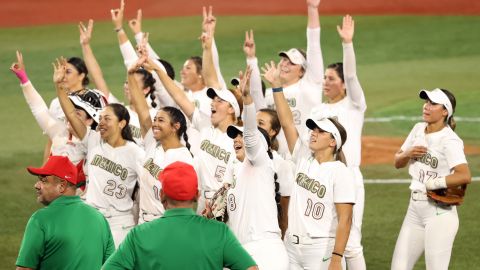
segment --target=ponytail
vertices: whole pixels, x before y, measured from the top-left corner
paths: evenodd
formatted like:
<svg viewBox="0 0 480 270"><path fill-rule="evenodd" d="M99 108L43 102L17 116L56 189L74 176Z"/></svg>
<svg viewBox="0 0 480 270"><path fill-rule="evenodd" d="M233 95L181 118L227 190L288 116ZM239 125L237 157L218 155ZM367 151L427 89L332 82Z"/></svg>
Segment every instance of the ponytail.
<svg viewBox="0 0 480 270"><path fill-rule="evenodd" d="M455 113L456 103L456 99L454 95L449 90L445 89L440 89L448 98L452 106L452 114L449 119L448 117L446 120L447 123L453 131L456 127L456 123L454 119L453 118L453 114Z"/></svg>
<svg viewBox="0 0 480 270"><path fill-rule="evenodd" d="M186 132L187 130L187 124L186 119L183 113L178 109L174 107L168 106L161 108L161 110L169 114L172 126L175 123L179 123L180 125L179 129L177 130L176 134L179 140L183 138L185 142L185 145L192 155L193 157L193 155L190 150L191 145L188 141L188 136Z"/></svg>
<svg viewBox="0 0 480 270"><path fill-rule="evenodd" d="M190 149L191 147L190 143L188 141L188 136L186 132L183 132L183 140L185 141L185 145L186 147L189 151L192 157L193 157L193 154L192 154Z"/></svg>
<svg viewBox="0 0 480 270"><path fill-rule="evenodd" d="M456 126L456 121L454 119L453 114L448 120L447 122L451 129L454 130L455 130Z"/></svg>

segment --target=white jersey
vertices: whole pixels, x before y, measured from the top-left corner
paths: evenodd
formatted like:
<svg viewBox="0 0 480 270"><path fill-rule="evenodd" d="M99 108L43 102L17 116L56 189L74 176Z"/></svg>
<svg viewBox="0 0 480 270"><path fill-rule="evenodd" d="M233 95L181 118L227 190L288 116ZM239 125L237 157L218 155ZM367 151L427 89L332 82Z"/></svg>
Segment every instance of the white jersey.
<svg viewBox="0 0 480 270"><path fill-rule="evenodd" d="M122 212L127 212L131 211L133 205L132 194L138 178L142 170L141 163L144 159L144 151L133 142L127 141L124 146L117 147L113 147L101 139L99 132L91 131L85 135L82 142L88 150L86 169L88 191L86 197L86 202L94 207L104 209L112 209Z"/></svg>
<svg viewBox="0 0 480 270"><path fill-rule="evenodd" d="M143 138L142 137L140 124L138 116L138 114L134 111L128 106L126 107L129 113L130 117L129 125L131 130L132 136L134 140L137 145L142 146L144 142ZM150 107L149 111L151 119L153 120L156 115L158 111L157 109L151 108Z"/></svg>
<svg viewBox="0 0 480 270"><path fill-rule="evenodd" d="M216 191L221 187L226 169L229 160L235 158L235 154L233 146L233 141L226 133L212 126L210 122L209 126L203 126L199 125L206 122L205 118L210 119L197 110L196 108L192 117L193 126L200 131L200 144L199 149L195 150L195 166L199 180L199 188L204 191Z"/></svg>
<svg viewBox="0 0 480 270"><path fill-rule="evenodd" d="M150 129L145 137L145 149L146 153L142 171L140 177L140 209L141 213L145 213L159 217L163 214L165 210L160 200L159 195L161 187L161 183L158 179L159 175L164 168L175 161L181 161L189 164L193 166L193 157L186 147L171 149L164 151L163 147L154 139L152 129Z"/></svg>
<svg viewBox="0 0 480 270"><path fill-rule="evenodd" d="M451 174L454 167L458 165L467 163L464 151L463 142L453 130L448 126L437 132L425 134L427 123L422 122L416 124L401 147L401 151L406 151L413 146L424 145L426 142L427 153L416 160L410 159L409 172L412 178L410 189L414 191L421 191L426 192L424 182L432 178L445 177Z"/></svg>
<svg viewBox="0 0 480 270"><path fill-rule="evenodd" d="M294 177L295 164L291 160L285 159L281 156L275 151L272 151L273 157L274 170L277 175L277 181L280 185L279 190L280 195L284 197L288 197L291 195L291 191L293 186L293 182L292 180Z"/></svg>
<svg viewBox="0 0 480 270"><path fill-rule="evenodd" d="M347 133L347 139L342 148L347 162L347 167L359 167L361 162L361 137L364 120L364 114L367 107L363 90L356 75L355 66L355 57L352 43L348 44L343 44L344 56L344 75L347 94L345 98L336 103L331 104L327 103L322 103L311 111L311 118L316 119L331 117L337 118L339 122L345 129ZM305 131L302 138L307 141L309 136Z"/></svg>
<svg viewBox="0 0 480 270"><path fill-rule="evenodd" d="M235 158L233 162L229 164L225 178L228 182L233 181L229 190L228 189L227 209L229 217L228 224L242 245L252 241L272 238L276 238L280 239L281 235L277 218L277 209L275 199L274 170L273 162L267 154L268 146L263 136L257 128L255 117L255 106L252 104L244 107L245 125L243 135L245 154L245 160L241 162Z"/></svg>
<svg viewBox="0 0 480 270"><path fill-rule="evenodd" d="M49 112L46 104L34 87L30 81L21 85L25 98L37 122L44 133L48 135L52 142L51 151L51 155L63 156L67 156L72 163L77 164L85 158L86 154L86 150L77 138L71 135L64 120L60 120L52 116Z"/></svg>
<svg viewBox="0 0 480 270"><path fill-rule="evenodd" d="M350 170L341 161L334 161L319 163L312 155L310 150L303 140L298 139L293 154L293 158L296 163L295 183L290 197L288 223L288 227L289 232L299 236L314 238L321 237L328 237L335 238L337 225L338 223L335 203L355 203L355 184Z"/></svg>

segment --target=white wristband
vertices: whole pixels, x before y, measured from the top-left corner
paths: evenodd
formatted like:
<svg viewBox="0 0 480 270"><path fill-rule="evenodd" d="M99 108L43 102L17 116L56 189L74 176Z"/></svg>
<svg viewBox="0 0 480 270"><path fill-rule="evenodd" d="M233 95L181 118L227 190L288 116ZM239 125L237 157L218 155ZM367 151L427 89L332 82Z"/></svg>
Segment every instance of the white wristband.
<svg viewBox="0 0 480 270"><path fill-rule="evenodd" d="M427 190L435 190L445 188L447 188L446 179L445 177L436 177L438 178L430 179L429 179L424 183Z"/></svg>

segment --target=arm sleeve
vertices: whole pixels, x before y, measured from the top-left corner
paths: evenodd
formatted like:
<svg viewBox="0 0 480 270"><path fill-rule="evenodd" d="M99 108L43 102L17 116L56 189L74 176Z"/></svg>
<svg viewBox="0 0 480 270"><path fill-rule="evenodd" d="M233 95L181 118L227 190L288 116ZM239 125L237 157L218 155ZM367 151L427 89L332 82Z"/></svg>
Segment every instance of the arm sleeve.
<svg viewBox="0 0 480 270"><path fill-rule="evenodd" d="M160 59L159 55L155 52L149 43L147 43L147 51L150 58L155 59ZM135 35L135 39L137 43L138 44L142 42L144 32L140 32Z"/></svg>
<svg viewBox="0 0 480 270"><path fill-rule="evenodd" d="M219 56L218 51L215 40L214 38L212 41L212 55L214 67L217 74L217 78L221 89L227 89L227 87L224 79L221 72L219 61Z"/></svg>
<svg viewBox="0 0 480 270"><path fill-rule="evenodd" d="M311 151L307 145L305 145L303 141L300 136L299 136L292 152L292 163L293 161L296 166L303 158L307 158L311 156Z"/></svg>
<svg viewBox="0 0 480 270"><path fill-rule="evenodd" d="M44 254L45 235L39 221L35 217L35 215L30 218L27 224L25 231L24 237L22 241L18 257L16 262L16 266L36 269L37 268L41 258Z"/></svg>
<svg viewBox="0 0 480 270"><path fill-rule="evenodd" d="M124 62L124 64L127 69L131 66L137 61L138 57L134 48L130 41L128 41L120 45L120 49Z"/></svg>
<svg viewBox="0 0 480 270"><path fill-rule="evenodd" d="M247 64L252 70L250 81L250 93L254 102L256 111L260 111L259 110L267 107L266 101L264 96L263 95L262 91L262 87L260 71L258 65L258 59L256 58L247 58Z"/></svg>
<svg viewBox="0 0 480 270"><path fill-rule="evenodd" d="M269 159L266 146L261 140L263 136L260 132L257 127L255 109L254 103L244 106L243 111L244 128L243 137L245 148L246 156L249 161L256 166L263 164Z"/></svg>
<svg viewBox="0 0 480 270"><path fill-rule="evenodd" d="M135 245L134 236L134 228L127 235L123 242L119 246L117 250L110 256L101 269L110 270L121 270L134 269L136 257L134 249Z"/></svg>
<svg viewBox="0 0 480 270"><path fill-rule="evenodd" d="M355 203L355 186L353 178L353 174L342 162L338 168L335 168L335 172L333 175L334 179L333 180L333 191L334 189L333 197L334 203Z"/></svg>
<svg viewBox="0 0 480 270"><path fill-rule="evenodd" d="M51 139L55 136L58 131L57 126L62 123L56 119L50 114L47 106L43 99L40 95L36 90L30 81L22 85L21 85L25 99L30 108L32 113L40 127L49 137Z"/></svg>
<svg viewBox="0 0 480 270"><path fill-rule="evenodd" d="M352 42L347 44L343 43L343 53L344 75L347 95L351 100L354 105L361 111L365 111L367 107L364 93L357 76L356 71L356 62L354 50Z"/></svg>
<svg viewBox="0 0 480 270"><path fill-rule="evenodd" d="M237 239L225 224L225 240L223 253L224 257L223 262L224 260L224 267L234 270L244 270L248 268L257 265L253 259L242 246Z"/></svg>
<svg viewBox="0 0 480 270"><path fill-rule="evenodd" d="M321 50L320 39L320 28L316 28L312 29L308 28L306 33L307 37L307 58L306 56L307 63L307 67L305 77L310 81L316 84L320 85L323 83L324 75L324 69L323 58ZM319 90L321 92L321 86Z"/></svg>

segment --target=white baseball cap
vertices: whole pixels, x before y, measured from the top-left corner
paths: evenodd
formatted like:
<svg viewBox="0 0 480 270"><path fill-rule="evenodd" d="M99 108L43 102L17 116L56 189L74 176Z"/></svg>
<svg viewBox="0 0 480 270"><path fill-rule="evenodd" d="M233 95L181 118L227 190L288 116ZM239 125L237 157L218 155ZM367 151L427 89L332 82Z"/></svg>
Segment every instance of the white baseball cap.
<svg viewBox="0 0 480 270"><path fill-rule="evenodd" d="M307 119L306 124L307 127L312 130L316 128L318 128L322 130L331 134L334 138L336 142L336 150L337 150L341 147L343 143L341 138L340 133L335 124L327 118L321 118L323 119L315 120L311 119Z"/></svg>
<svg viewBox="0 0 480 270"><path fill-rule="evenodd" d="M443 105L447 110L448 111L448 115L447 119L449 119L453 114L453 108L449 98L448 97L441 89L437 88L431 91L425 90L424 89L419 92L419 97L422 99L429 99L431 102Z"/></svg>
<svg viewBox="0 0 480 270"><path fill-rule="evenodd" d="M235 113L235 117L239 117L240 115L240 108L238 103L237 100L232 92L228 90L216 90L210 87L207 91L207 96L212 99L214 99L216 95L217 96L221 99L227 101L234 109Z"/></svg>
<svg viewBox="0 0 480 270"><path fill-rule="evenodd" d="M279 56L286 57L290 60L293 64L300 65L305 69L307 68L307 62L305 57L298 49L294 48L291 49L287 51L283 51L279 53Z"/></svg>
<svg viewBox="0 0 480 270"><path fill-rule="evenodd" d="M227 134L229 138L235 139L239 134L243 134L243 127L233 125L229 125L227 129Z"/></svg>

